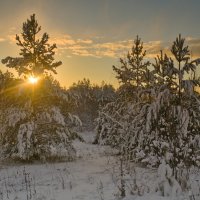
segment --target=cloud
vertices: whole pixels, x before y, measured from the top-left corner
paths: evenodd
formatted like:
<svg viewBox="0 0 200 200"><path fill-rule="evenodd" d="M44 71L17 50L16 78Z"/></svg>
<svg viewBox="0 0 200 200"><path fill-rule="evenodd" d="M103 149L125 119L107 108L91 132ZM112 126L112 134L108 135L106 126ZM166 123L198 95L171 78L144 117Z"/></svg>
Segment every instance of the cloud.
<svg viewBox="0 0 200 200"><path fill-rule="evenodd" d="M51 38L50 38L49 42L52 44L54 43L58 45L56 46L60 46L63 47L61 46L71 45L75 45L76 43L76 41L72 39L70 35L62 35L60 36L55 37Z"/></svg>
<svg viewBox="0 0 200 200"><path fill-rule="evenodd" d="M54 44L54 42L57 46L56 55L62 56L63 55L69 57L73 56L73 55L86 57L87 56L99 58L105 57L114 58L118 58L127 55L128 51L130 51L134 43L134 41L129 39L130 40L126 40L107 42L106 43L105 38L97 36L88 36L88 38L83 37L83 38L77 37L79 38L75 38L74 36L67 34L58 34L51 37L50 36L49 42L50 44ZM151 58L156 56L159 52L162 47L162 42L160 41L152 41L144 43L144 49L147 50L147 55L145 56ZM9 42L13 44L16 43L16 35L11 32L13 31L10 31L10 33L6 38ZM1 43L1 38L0 41Z"/></svg>
<svg viewBox="0 0 200 200"><path fill-rule="evenodd" d="M157 55L162 48L162 42L160 41L151 41L144 43L144 48L147 52L147 55L150 57L155 57L155 55Z"/></svg>
<svg viewBox="0 0 200 200"><path fill-rule="evenodd" d="M2 37L0 37L0 42L2 42L6 41L6 39Z"/></svg>
<svg viewBox="0 0 200 200"><path fill-rule="evenodd" d="M119 41L113 42L97 43L92 46L92 50L95 55L99 57L119 57L123 55L123 54L128 52L130 49L132 45L132 41L130 40L126 40L128 41Z"/></svg>
<svg viewBox="0 0 200 200"><path fill-rule="evenodd" d="M90 53L88 50L84 49L77 49L73 51L73 55L84 56L90 56L95 57L95 55Z"/></svg>
<svg viewBox="0 0 200 200"><path fill-rule="evenodd" d="M6 36L8 37L5 39L9 41L9 43L14 44L16 43L16 35L14 34L10 34Z"/></svg>
<svg viewBox="0 0 200 200"><path fill-rule="evenodd" d="M58 48L58 54L68 54L71 56L75 55L78 56L88 56L100 58L104 57L117 58L125 56L131 49L135 41L131 40L125 40L109 42L103 42L102 39L96 38L98 37L80 39L80 38L76 39L69 35L60 35L51 39L51 43L56 43ZM151 58L156 56L162 48L162 42L160 41L149 41L151 42L144 43L144 47L147 51L147 57Z"/></svg>
<svg viewBox="0 0 200 200"><path fill-rule="evenodd" d="M187 39L186 37L186 41L188 44L189 48L191 51L191 56L192 58L196 58L200 57L200 38L196 38L188 37Z"/></svg>
<svg viewBox="0 0 200 200"><path fill-rule="evenodd" d="M90 39L78 39L77 42L83 44L92 44L94 42Z"/></svg>
<svg viewBox="0 0 200 200"><path fill-rule="evenodd" d="M50 36L49 42L50 44L54 44L54 42L57 46L56 55L62 56L62 55L70 57L74 55L78 56L82 56L86 57L87 56L99 58L105 57L114 58L118 58L127 55L128 51L130 51L134 43L134 41L129 39L129 40L114 41L110 42L104 42L105 38L94 36L89 36L89 38L76 38L71 35L67 34L58 34L51 37ZM146 58L147 57L151 58L156 56L159 52L163 45L161 41L151 41L144 43L144 48L147 52ZM0 42L3 41L8 40L11 44L15 44L16 42L16 35L12 33L11 33L4 39L5 38L0 38Z"/></svg>
<svg viewBox="0 0 200 200"><path fill-rule="evenodd" d="M99 58L106 57L113 58L125 57L127 54L129 50L130 52L135 40L126 39L128 40L113 41L109 42L105 41L107 39L97 36L91 36L80 38L81 37L75 38L77 37L67 34L59 34L52 37L50 37L49 41L52 45L53 43L57 44L57 49L56 54L60 56L64 55L66 57L72 57L73 55L86 57L87 56ZM161 49L166 53L171 56L170 46L172 45L172 42L164 42L159 40L157 41L152 41L144 42L144 50L146 50L146 58L155 58L159 54ZM188 44L193 58L200 57L200 38L186 37L186 44ZM6 38L0 38L0 43L7 40L11 43L16 43L15 35L10 33Z"/></svg>

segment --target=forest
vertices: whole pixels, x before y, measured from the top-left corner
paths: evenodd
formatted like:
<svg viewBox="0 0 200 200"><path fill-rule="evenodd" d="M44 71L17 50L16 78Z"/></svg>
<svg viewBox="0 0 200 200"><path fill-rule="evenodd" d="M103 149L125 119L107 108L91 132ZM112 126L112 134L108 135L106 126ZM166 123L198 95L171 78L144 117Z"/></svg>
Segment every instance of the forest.
<svg viewBox="0 0 200 200"><path fill-rule="evenodd" d="M200 92L200 79L199 72L200 58L193 58L186 40L180 33L171 44L169 53L160 49L160 53L153 59L149 59L140 36L136 35L131 49L119 59L118 64L111 66L119 84L118 88L102 80L101 84L92 83L87 77L74 83L68 88L62 87L54 75L63 62L55 60L57 45L49 43L49 34L44 32L33 13L23 24L21 33L16 35L16 44L19 48L18 57L13 57L9 55L1 60L2 64L7 67L7 72L0 71L0 195L0 199L26 200L61 199L84 199L102 200L115 199L131 200L160 199L181 199L198 200L200 196ZM87 194L82 194L84 187Z"/></svg>

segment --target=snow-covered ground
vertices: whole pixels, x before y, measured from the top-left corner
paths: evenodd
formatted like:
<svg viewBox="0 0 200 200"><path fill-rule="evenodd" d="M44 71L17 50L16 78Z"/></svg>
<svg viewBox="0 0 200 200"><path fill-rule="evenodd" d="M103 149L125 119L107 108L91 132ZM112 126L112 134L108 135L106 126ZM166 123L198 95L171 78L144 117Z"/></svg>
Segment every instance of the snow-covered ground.
<svg viewBox="0 0 200 200"><path fill-rule="evenodd" d="M86 143L75 141L74 145L77 151L77 159L72 162L53 163L43 164L17 165L13 166L9 165L1 164L0 169L0 200L78 200L110 200L119 199L119 181L117 177L119 177L119 168L118 168L116 156L113 156L113 150L106 146L92 145L93 133L88 133L82 133L83 138L85 139ZM136 173L133 174L132 179L127 177L126 183L127 193L125 200L129 200L133 199L140 200L168 200L172 198L168 197L161 197L158 193L154 193L157 186L156 181L156 170L151 170L143 168L135 167ZM131 195L130 191L134 192L134 181L135 179L139 188L139 194L143 196ZM190 199L186 196L177 198L175 199ZM193 179L198 180L200 177L195 176ZM200 197L196 197L192 200L199 200Z"/></svg>

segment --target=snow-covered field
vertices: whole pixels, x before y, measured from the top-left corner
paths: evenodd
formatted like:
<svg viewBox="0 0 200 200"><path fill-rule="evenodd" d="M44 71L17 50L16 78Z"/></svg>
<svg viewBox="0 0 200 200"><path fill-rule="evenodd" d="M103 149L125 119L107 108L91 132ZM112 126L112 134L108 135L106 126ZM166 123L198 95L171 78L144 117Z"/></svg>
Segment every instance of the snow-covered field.
<svg viewBox="0 0 200 200"><path fill-rule="evenodd" d="M14 166L2 163L0 167L0 200L78 200L110 200L119 199L119 166L117 162L116 156L113 156L113 150L106 146L92 145L93 135L92 133L82 133L83 138L85 139L86 143L75 141L74 145L77 150L77 159L72 162L67 162L57 163L21 165L17 164ZM125 200L137 199L138 200L156 200L160 199L165 200L172 199L169 197L163 197L156 193L155 190L157 186L157 180L156 170L152 170L144 168L134 167L135 171L130 180L130 177L126 177L126 184L127 196ZM196 176L197 172L193 177L195 190L200 190L199 185L200 176ZM140 190L138 195L130 195L136 190L133 186L135 183L136 180L138 186L137 190ZM185 195L174 199L192 199L186 193ZM195 196L195 200L199 200L200 196Z"/></svg>

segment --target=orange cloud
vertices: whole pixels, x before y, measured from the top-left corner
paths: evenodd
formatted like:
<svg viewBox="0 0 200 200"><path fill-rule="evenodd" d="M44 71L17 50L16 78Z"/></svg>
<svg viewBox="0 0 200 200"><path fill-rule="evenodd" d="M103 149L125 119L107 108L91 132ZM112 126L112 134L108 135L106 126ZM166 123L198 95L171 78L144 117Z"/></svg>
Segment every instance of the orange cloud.
<svg viewBox="0 0 200 200"><path fill-rule="evenodd" d="M64 54L66 54L66 56L71 56L75 55L82 56L88 56L101 58L104 57L118 58L122 56L127 54L128 51L130 51L133 45L134 41L132 40L127 40L108 42L102 42L102 38L97 37L93 36L90 36L90 38L79 38L77 39L68 34L59 34L49 38L50 45L51 44L55 43L56 44L58 48L56 52L56 54L60 56ZM149 41L151 42L144 43L144 47L147 51L147 57L155 57L159 52L160 51L162 42L160 41ZM7 38L10 43L16 43L15 36L14 34L11 34L7 36Z"/></svg>
<svg viewBox="0 0 200 200"><path fill-rule="evenodd" d="M59 49L63 52L65 52L62 50L68 50L68 53L71 53L72 55L87 56L91 56L100 58L103 57L108 57L117 58L125 54L129 51L130 51L133 45L133 40L127 40L111 42L99 42L96 38L92 40L93 39L73 39L72 37L68 37L67 40L63 37L59 38L53 39L53 42L57 44ZM159 53L159 51L161 47L161 41L150 41L152 42L145 43L144 46L148 52L150 54L146 55L151 57L155 56L155 54Z"/></svg>
<svg viewBox="0 0 200 200"><path fill-rule="evenodd" d="M60 35L56 37L51 38L51 36L49 40L50 43L54 43L58 45L56 46L62 46L60 47L67 45L75 45L76 43L76 41L72 39L70 35L66 35L67 34L63 35Z"/></svg>
<svg viewBox="0 0 200 200"><path fill-rule="evenodd" d="M1 38L0 36L0 42L3 42L7 40L5 38Z"/></svg>
<svg viewBox="0 0 200 200"><path fill-rule="evenodd" d="M90 39L79 39L78 38L77 43L88 44L92 44L94 42Z"/></svg>
<svg viewBox="0 0 200 200"><path fill-rule="evenodd" d="M187 44L188 42L189 48L191 51L191 56L192 58L196 58L200 57L200 39L198 38L187 37L186 40Z"/></svg>
<svg viewBox="0 0 200 200"><path fill-rule="evenodd" d="M14 34L10 34L6 36L8 37L5 39L9 41L9 43L14 44L16 44L16 35Z"/></svg>
<svg viewBox="0 0 200 200"><path fill-rule="evenodd" d="M56 43L58 48L56 52L57 55L64 55L70 57L74 55L83 56L88 56L100 58L105 57L118 58L126 55L131 49L134 43L134 40L125 40L109 42L103 42L104 38L95 36L90 36L87 38L76 38L68 34L58 34L58 35L51 37L49 41L51 44ZM150 41L148 42L144 42L144 49L147 52L146 57L149 58L155 58L159 54L161 49L162 50L171 56L170 47L172 43L165 42L159 41ZM196 38L188 37L187 36L186 41L189 46L192 53L192 58L200 57L200 39ZM15 36L14 34L10 34L5 38L0 38L0 42L7 40L11 43L16 43Z"/></svg>

